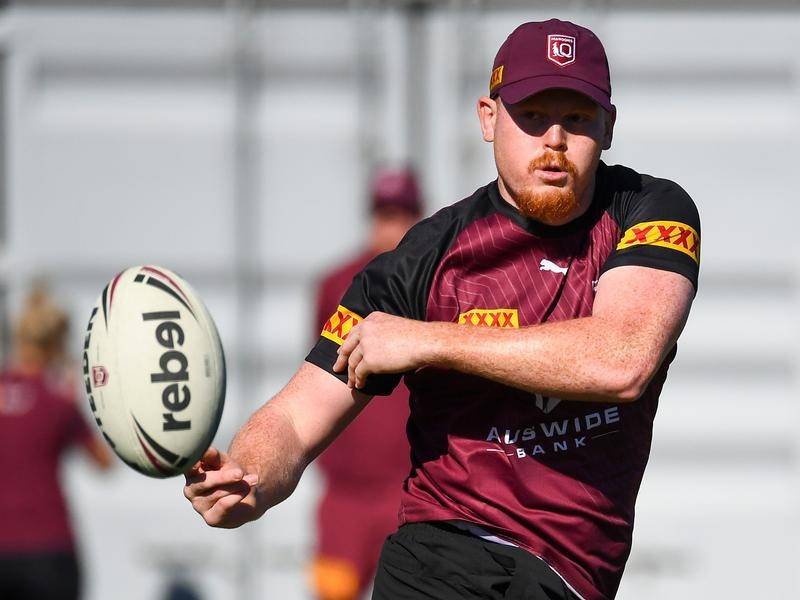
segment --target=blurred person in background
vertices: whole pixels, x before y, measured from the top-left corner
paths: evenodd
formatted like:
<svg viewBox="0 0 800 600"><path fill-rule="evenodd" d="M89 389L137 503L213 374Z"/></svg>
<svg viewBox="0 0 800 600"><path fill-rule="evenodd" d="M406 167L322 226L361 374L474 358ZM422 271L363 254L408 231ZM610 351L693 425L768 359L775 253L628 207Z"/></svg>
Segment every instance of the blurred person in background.
<svg viewBox="0 0 800 600"><path fill-rule="evenodd" d="M408 389L401 383L390 396L376 398L316 461L325 481L325 488L318 507L317 520L317 547L311 573L313 586L318 600L354 600L362 595L373 578L381 547L386 536L396 529L400 490L397 484L407 476L410 468L409 447L404 428L409 414ZM422 202L416 175L411 169L378 169L374 174L370 189L370 228L366 247L354 258L335 268L321 280L317 293L315 331L320 331L357 274L377 255L394 249L408 230L418 221L422 213Z"/></svg>
<svg viewBox="0 0 800 600"><path fill-rule="evenodd" d="M80 571L68 513L58 476L60 461L68 449L78 445L99 469L106 470L111 466L111 454L107 446L89 427L77 406L79 380L68 371L69 361L65 349L69 323L67 315L53 302L40 284L30 294L14 327L13 359L0 374L0 454L6 461L3 484L0 488L0 597L4 600L31 599L42 600L78 598L80 593Z"/></svg>

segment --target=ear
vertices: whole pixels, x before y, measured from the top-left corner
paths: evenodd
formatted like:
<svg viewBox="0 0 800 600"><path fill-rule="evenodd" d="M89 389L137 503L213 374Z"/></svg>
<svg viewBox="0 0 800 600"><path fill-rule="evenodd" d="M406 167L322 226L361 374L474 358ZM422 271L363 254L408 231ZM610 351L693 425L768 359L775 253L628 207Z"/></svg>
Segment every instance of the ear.
<svg viewBox="0 0 800 600"><path fill-rule="evenodd" d="M616 107L613 107L613 111L609 112L604 110L605 131L604 132L602 149L607 150L611 148L613 137L613 132L616 119Z"/></svg>
<svg viewBox="0 0 800 600"><path fill-rule="evenodd" d="M498 109L498 105L497 101L487 96L482 96L477 103L477 111L479 122L481 128L483 140L487 142L494 142L495 130Z"/></svg>

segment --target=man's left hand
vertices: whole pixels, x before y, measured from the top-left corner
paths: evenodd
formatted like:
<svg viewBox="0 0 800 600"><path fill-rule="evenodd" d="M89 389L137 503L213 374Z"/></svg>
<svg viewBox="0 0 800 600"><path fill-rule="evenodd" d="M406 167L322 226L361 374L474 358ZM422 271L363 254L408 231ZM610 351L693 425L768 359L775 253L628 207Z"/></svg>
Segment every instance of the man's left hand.
<svg viewBox="0 0 800 600"><path fill-rule="evenodd" d="M339 355L333 367L334 372L342 372L346 366L348 373L348 387L358 389L363 388L368 375L386 373L400 373L410 371L425 365L432 358L437 336L433 324L394 316L379 312L374 312L350 331L348 336L339 351Z"/></svg>

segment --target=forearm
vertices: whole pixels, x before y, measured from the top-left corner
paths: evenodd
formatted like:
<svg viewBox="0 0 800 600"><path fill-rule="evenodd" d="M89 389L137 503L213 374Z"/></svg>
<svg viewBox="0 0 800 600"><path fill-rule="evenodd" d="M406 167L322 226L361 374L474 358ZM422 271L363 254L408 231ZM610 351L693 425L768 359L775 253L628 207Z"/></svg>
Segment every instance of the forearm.
<svg viewBox="0 0 800 600"><path fill-rule="evenodd" d="M303 363L293 378L275 397L253 414L233 439L228 454L210 447L187 473L184 494L206 523L214 527L234 528L259 518L266 510L287 498L295 489L304 469L357 414L369 400L369 396L351 390L338 379L310 363Z"/></svg>
<svg viewBox="0 0 800 600"><path fill-rule="evenodd" d="M591 316L530 326L520 329L480 327L443 322L425 322L374 312L352 329L341 348L333 370L341 372L347 369L348 386L363 389L367 377L376 373L404 373L428 366L451 369L485 378L528 391L569 400L620 402L633 401L639 398L676 342L686 322L694 294L692 282L680 274L643 267L627 266L613 269L605 273L598 282Z"/></svg>
<svg viewBox="0 0 800 600"><path fill-rule="evenodd" d="M229 455L248 472L258 473L257 497L259 509L263 511L286 499L294 490L304 470L356 416L369 401L371 397L348 389L346 385L314 365L304 363L289 383L271 400L254 413L237 434L231 444Z"/></svg>
<svg viewBox="0 0 800 600"><path fill-rule="evenodd" d="M262 512L286 499L296 487L309 459L289 416L279 405L269 402L256 411L234 437L229 450L229 455L249 473L257 473L258 479L256 494L259 508Z"/></svg>
<svg viewBox="0 0 800 600"><path fill-rule="evenodd" d="M638 398L663 358L635 340L634 331L626 332L624 327L597 317L549 323L515 330L480 328L444 323L431 324L437 331L429 364L476 375L531 392L573 400L600 401L631 401Z"/></svg>

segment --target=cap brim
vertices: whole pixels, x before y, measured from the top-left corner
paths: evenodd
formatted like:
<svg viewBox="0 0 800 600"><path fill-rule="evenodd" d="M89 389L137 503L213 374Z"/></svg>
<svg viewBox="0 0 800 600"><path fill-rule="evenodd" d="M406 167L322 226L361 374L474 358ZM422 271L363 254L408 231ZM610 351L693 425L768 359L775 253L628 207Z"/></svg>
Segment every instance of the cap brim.
<svg viewBox="0 0 800 600"><path fill-rule="evenodd" d="M550 89L569 89L587 96L606 110L612 113L615 109L607 94L599 88L582 80L569 77L555 75L549 76L532 77L504 85L498 92L504 102L515 104L537 93Z"/></svg>

